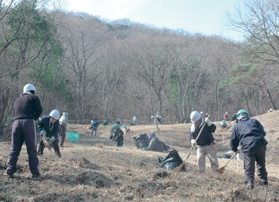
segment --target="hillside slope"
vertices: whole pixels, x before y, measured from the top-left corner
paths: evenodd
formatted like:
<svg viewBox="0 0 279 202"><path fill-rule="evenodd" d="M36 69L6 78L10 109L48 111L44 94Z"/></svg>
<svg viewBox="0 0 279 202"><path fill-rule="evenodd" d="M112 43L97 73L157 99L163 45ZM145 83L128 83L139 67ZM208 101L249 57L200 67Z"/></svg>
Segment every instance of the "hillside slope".
<svg viewBox="0 0 279 202"><path fill-rule="evenodd" d="M267 133L268 146L267 153L267 167L270 185L265 198L265 190L257 184L251 195L247 192L243 182L243 166L241 161L233 160L227 165L224 174L212 173L207 159L207 169L205 174L200 174L197 170L195 150L186 161L186 171L177 172L177 170L167 171L160 167L158 161L158 156L164 157L168 154L149 151L143 151L136 148L133 138L136 134L146 133L155 128L154 125L146 125L130 126L131 132L125 135L124 146L119 148L109 138L109 132L110 126L100 126L97 137L89 136L90 130L81 125L69 125L69 131L79 132L80 140L77 144L67 142L61 150L62 158L56 157L53 151L45 150L44 156L39 157L42 176L35 180L30 179L30 173L28 165L28 158L25 146L23 148L18 163L19 172L14 180L3 176L5 164L9 153L9 142L0 142L0 162L1 168L0 201L263 201L266 197L266 201L279 201L279 173L278 169L279 137L278 127L279 119L279 111L274 112L256 117L263 125ZM174 125L160 125L160 131L156 133L157 137L178 151L184 161L190 149L188 132L191 124L176 124ZM218 155L230 151L229 144L229 138L234 122L228 122L229 126L223 130L216 122L217 129L214 135L217 141ZM219 159L220 168L226 163L228 159Z"/></svg>

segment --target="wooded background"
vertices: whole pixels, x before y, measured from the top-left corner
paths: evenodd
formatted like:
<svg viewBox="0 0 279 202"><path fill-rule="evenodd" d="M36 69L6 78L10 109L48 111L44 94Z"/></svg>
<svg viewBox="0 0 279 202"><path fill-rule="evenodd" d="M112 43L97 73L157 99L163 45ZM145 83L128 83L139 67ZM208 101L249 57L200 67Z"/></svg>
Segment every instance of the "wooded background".
<svg viewBox="0 0 279 202"><path fill-rule="evenodd" d="M82 124L89 124L91 119L113 122L118 118L129 124L133 116L137 117L139 123L152 123L151 116L159 110L164 118L164 123L182 123L189 118L191 111L195 110L210 114L212 120L217 121L222 119L224 112L228 112L230 117L241 108L248 110L251 116L266 113L269 108L277 109L278 101L279 28L278 24L279 16L279 0L246 0L243 8L235 6L235 12L227 14L227 23L230 28L238 31L243 34L244 40L240 42L217 36L205 36L201 34L191 34L184 30L160 29L122 19L115 21L109 21L84 13L74 13L64 10L61 1L54 3L49 1L25 0L17 1L0 1L0 106L0 135L4 133L6 128L10 127L13 114L12 110L14 100L21 95L23 86L28 83L32 83L37 89L36 93L40 98L44 109L43 115L47 114L53 109L57 109L61 112L66 111L70 113L70 121Z"/></svg>

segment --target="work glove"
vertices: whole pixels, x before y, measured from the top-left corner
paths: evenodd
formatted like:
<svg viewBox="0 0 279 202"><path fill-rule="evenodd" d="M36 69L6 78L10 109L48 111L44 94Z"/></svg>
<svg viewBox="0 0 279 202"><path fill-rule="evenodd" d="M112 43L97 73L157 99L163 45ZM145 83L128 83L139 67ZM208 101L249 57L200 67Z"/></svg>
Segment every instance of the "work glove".
<svg viewBox="0 0 279 202"><path fill-rule="evenodd" d="M54 142L55 141L55 137L53 135L50 139L50 142Z"/></svg>
<svg viewBox="0 0 279 202"><path fill-rule="evenodd" d="M209 127L210 125L211 127L212 123L211 121L208 116L206 119L205 117L205 121Z"/></svg>
<svg viewBox="0 0 279 202"><path fill-rule="evenodd" d="M40 132L40 136L41 134L42 136L46 134L46 131L45 130L41 130Z"/></svg>
<svg viewBox="0 0 279 202"><path fill-rule="evenodd" d="M197 140L193 139L191 141L192 146L196 146L196 141Z"/></svg>

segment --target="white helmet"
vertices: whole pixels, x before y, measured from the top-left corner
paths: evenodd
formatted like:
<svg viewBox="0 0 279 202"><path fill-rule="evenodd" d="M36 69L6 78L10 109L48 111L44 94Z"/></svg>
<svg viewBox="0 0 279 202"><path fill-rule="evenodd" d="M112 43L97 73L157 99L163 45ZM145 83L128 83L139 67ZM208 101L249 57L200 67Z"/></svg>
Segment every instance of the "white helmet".
<svg viewBox="0 0 279 202"><path fill-rule="evenodd" d="M191 122L193 122L193 123L197 121L201 118L201 114L197 111L193 111L190 115Z"/></svg>
<svg viewBox="0 0 279 202"><path fill-rule="evenodd" d="M33 86L35 85L30 84L26 84L23 89L23 93L25 93L31 91L36 91L35 87Z"/></svg>
<svg viewBox="0 0 279 202"><path fill-rule="evenodd" d="M58 110L52 110L49 115L51 117L57 120L59 120L60 114Z"/></svg>

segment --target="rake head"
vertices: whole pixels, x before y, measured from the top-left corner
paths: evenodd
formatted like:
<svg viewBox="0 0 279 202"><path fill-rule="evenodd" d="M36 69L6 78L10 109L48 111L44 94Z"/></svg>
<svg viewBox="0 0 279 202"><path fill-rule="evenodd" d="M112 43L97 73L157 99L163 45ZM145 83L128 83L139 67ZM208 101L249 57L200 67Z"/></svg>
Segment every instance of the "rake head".
<svg viewBox="0 0 279 202"><path fill-rule="evenodd" d="M51 148L50 144L46 138L46 137L44 134L42 137L45 147L47 147L50 151L51 149Z"/></svg>
<svg viewBox="0 0 279 202"><path fill-rule="evenodd" d="M225 169L225 167L222 167L217 170L216 171L222 174L223 174L223 173Z"/></svg>

